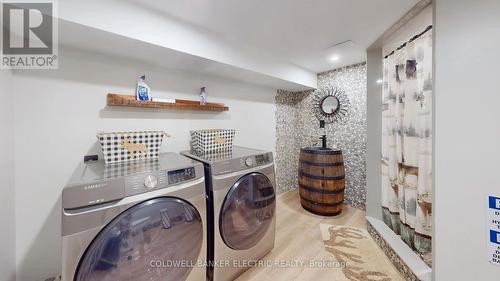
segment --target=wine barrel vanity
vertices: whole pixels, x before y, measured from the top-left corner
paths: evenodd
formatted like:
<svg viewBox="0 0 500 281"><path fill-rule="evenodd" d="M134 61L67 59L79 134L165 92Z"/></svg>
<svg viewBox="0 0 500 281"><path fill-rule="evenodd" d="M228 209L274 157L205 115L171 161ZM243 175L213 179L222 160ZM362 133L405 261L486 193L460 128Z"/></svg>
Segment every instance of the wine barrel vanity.
<svg viewBox="0 0 500 281"><path fill-rule="evenodd" d="M345 179L345 174L342 150L318 147L306 147L301 149L299 164L299 187L301 204L304 209L314 214L326 216L334 216L341 213L344 199Z"/></svg>

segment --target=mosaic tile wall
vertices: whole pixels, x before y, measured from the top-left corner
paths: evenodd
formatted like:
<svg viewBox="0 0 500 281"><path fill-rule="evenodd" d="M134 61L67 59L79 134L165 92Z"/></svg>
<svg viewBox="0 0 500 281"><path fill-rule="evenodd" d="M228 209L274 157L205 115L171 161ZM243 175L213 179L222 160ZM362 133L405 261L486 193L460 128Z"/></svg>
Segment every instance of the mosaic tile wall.
<svg viewBox="0 0 500 281"><path fill-rule="evenodd" d="M350 100L349 119L343 124L326 124L328 147L335 147L343 149L346 173L345 203L357 208L365 209L366 193L366 64L364 63L318 74L318 88L338 87L345 91ZM320 145L319 121L314 117L312 110L313 91L296 93L282 91L278 91L276 97L276 122L277 126L276 155L275 159L277 187L280 193L297 187L298 158L301 147Z"/></svg>

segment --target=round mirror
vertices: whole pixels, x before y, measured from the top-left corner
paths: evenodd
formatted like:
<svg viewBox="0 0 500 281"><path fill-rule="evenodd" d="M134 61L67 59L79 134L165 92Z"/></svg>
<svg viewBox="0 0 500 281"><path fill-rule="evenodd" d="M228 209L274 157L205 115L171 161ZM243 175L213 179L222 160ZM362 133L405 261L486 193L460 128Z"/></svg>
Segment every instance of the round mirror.
<svg viewBox="0 0 500 281"><path fill-rule="evenodd" d="M313 113L320 121L324 121L325 123L342 122L346 120L348 113L348 109L350 104L347 96L345 92L339 88L335 87L321 89L316 91L312 101L312 105Z"/></svg>
<svg viewBox="0 0 500 281"><path fill-rule="evenodd" d="M322 100L321 105L321 110L326 114L333 114L338 109L339 105L339 101L336 97L332 96L327 96Z"/></svg>

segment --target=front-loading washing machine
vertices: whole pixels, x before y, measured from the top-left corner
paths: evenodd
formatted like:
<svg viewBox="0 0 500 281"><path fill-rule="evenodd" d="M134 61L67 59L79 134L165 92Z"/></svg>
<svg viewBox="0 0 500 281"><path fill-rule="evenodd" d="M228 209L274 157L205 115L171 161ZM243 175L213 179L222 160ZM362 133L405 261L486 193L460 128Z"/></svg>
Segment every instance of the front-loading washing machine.
<svg viewBox="0 0 500 281"><path fill-rule="evenodd" d="M62 281L125 281L180 280L195 281L206 280L206 206L204 172L203 165L186 157L171 153L160 154L158 159L110 165L106 166L103 161L80 165L63 191L62 198Z"/></svg>
<svg viewBox="0 0 500 281"><path fill-rule="evenodd" d="M228 281L233 280L273 249L275 240L275 213L276 203L274 166L272 153L243 147L234 146L232 150L213 153L200 154L189 150L180 153L204 163L206 177L209 217L214 218L209 220L208 255L209 264L208 273L208 279L216 281Z"/></svg>

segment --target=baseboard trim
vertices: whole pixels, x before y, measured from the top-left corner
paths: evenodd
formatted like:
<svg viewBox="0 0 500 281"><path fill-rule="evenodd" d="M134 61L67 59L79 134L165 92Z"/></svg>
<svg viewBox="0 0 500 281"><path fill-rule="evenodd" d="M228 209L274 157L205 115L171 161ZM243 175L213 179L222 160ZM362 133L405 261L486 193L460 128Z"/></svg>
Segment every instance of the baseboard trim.
<svg viewBox="0 0 500 281"><path fill-rule="evenodd" d="M389 259L407 281L432 281L432 269L422 261L420 257L409 248L385 223L377 219L368 216L366 217L367 225L367 230L378 245L384 252Z"/></svg>

